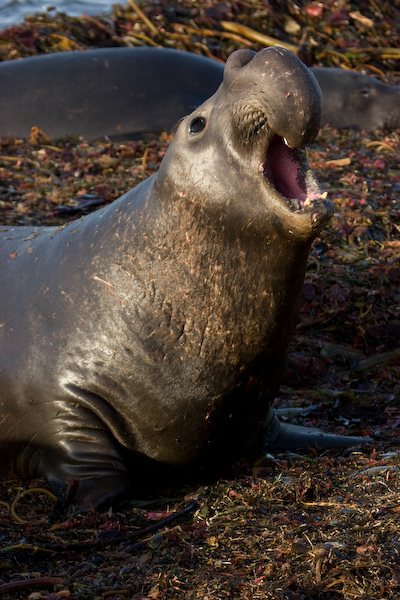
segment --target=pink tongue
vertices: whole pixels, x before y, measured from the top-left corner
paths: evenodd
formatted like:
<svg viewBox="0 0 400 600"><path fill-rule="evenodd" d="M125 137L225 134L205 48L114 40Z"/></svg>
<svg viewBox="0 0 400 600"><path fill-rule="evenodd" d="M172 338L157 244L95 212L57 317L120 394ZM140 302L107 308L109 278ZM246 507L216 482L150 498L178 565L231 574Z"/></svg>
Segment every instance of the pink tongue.
<svg viewBox="0 0 400 600"><path fill-rule="evenodd" d="M289 148L285 145L281 138L275 136L270 145L267 152L266 160L263 166L264 175L280 194L290 199L298 199L302 205L307 197L307 193L306 184L298 161L296 155L296 151Z"/></svg>

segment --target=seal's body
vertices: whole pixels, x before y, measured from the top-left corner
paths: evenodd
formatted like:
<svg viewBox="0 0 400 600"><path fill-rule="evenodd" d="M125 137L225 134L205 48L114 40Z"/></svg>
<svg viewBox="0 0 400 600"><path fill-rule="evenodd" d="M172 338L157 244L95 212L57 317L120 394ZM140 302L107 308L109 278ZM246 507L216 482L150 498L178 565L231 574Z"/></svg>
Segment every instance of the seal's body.
<svg viewBox="0 0 400 600"><path fill-rule="evenodd" d="M190 113L214 93L222 81L224 64L192 53L162 48L102 48L77 52L65 52L37 56L0 63L0 135L15 137L28 137L33 126L37 126L53 139L64 138L68 136L83 136L88 139L106 136L116 139L143 133L157 133L170 129L183 117Z"/></svg>
<svg viewBox="0 0 400 600"><path fill-rule="evenodd" d="M306 67L287 51L270 49L254 55L246 51L234 53L227 65L223 83L216 94L181 124L157 174L109 206L62 228L5 228L1 230L0 355L0 379L2 456L7 472L25 476L44 475L51 482L65 487L69 480L79 480L75 501L87 500L97 506L126 492L128 464L141 455L157 463L181 466L205 463L211 458L231 459L256 437L262 427L279 384L289 339L295 325L309 245L332 214L332 204L323 198L306 161L303 145L314 138L319 126L321 99L318 86ZM282 70L289 75L276 81L276 74Z"/></svg>
<svg viewBox="0 0 400 600"><path fill-rule="evenodd" d="M337 68L316 67L311 70L317 79L323 92L324 104L321 124L341 129L363 129L369 131L380 129L394 130L400 127L400 87L386 84L370 76L354 71Z"/></svg>
<svg viewBox="0 0 400 600"><path fill-rule="evenodd" d="M334 213L332 203L322 194L306 160L304 145L316 138L321 114L321 94L313 75L293 54L279 47L258 52L239 51L230 55L219 91L180 124L157 174L103 209L61 228L0 228L0 432L3 475L45 476L51 484L63 488L76 481L74 503L110 504L128 492L136 466L146 461L150 478L152 465L185 467L232 460L261 434L281 379L288 343L296 322L309 246Z"/></svg>
<svg viewBox="0 0 400 600"><path fill-rule="evenodd" d="M222 81L224 63L191 53L162 48L102 48L80 52L65 52L37 56L0 63L0 135L15 137L28 137L33 126L37 126L53 139L64 138L69 135L82 136L89 139L107 136L114 139L121 139L145 133L157 133L169 129L213 94ZM371 77L352 71L330 68L312 68L321 87L324 99L321 124L341 128L350 127L371 130L379 128L395 129L400 126L400 88L385 84Z"/></svg>

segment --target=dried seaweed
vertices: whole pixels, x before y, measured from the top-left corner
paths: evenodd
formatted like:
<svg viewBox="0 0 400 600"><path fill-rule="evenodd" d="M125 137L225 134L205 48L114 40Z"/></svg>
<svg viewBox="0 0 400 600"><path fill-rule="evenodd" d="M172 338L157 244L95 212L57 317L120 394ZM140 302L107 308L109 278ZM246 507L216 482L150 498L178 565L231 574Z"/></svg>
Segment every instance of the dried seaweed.
<svg viewBox="0 0 400 600"><path fill-rule="evenodd" d="M50 497L36 492L20 497L21 491L46 486L45 482L1 482L0 507L1 597L6 598L89 600L100 598L143 600L207 599L346 600L374 598L397 599L400 593L399 485L400 481L399 387L400 377L400 177L398 132L344 132L324 128L309 152L309 161L337 207L334 219L313 245L308 266L299 324L292 342L284 381L275 404L293 421L340 433L369 434L375 441L367 447L344 451L285 453L243 457L220 481L200 488L172 488L168 498L150 499L146 507L132 501L118 511L61 517ZM142 16L133 2L123 7L116 5L109 16L74 18L43 13L0 33L0 57L5 60L40 53L120 45L161 45L188 50L224 60L231 51L241 46L256 49L275 40L292 45L307 64L337 65L366 70L392 82L399 73L400 2L259 2L248 0L229 3L160 0L141 4ZM64 139L55 146L36 130L29 140L0 140L0 215L2 224L59 224L111 201L156 170L168 143L167 135L159 141L114 143ZM136 546L126 540L133 533L161 520L194 500L199 506L195 514L145 537ZM107 537L124 533L125 541L95 549L85 546L86 542ZM26 523L16 523L10 508L18 497L17 514ZM246 27L264 37L259 42Z"/></svg>

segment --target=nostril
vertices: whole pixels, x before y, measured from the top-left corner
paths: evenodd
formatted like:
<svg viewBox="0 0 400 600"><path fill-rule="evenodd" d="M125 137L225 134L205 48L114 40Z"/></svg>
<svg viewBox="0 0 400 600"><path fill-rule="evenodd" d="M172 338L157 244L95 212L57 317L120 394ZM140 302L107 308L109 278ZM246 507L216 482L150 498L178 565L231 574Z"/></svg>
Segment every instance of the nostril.
<svg viewBox="0 0 400 600"><path fill-rule="evenodd" d="M236 72L248 64L253 58L256 54L255 52L247 49L241 49L243 50L238 50L229 56L225 66L224 75L224 81L227 77L231 79L233 72L236 77Z"/></svg>

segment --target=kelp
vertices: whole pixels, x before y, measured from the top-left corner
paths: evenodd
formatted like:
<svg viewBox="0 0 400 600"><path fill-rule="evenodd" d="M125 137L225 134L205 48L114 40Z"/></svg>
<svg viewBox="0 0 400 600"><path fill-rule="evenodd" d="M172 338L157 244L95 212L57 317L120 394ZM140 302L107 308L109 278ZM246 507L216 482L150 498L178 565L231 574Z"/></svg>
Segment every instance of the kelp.
<svg viewBox="0 0 400 600"><path fill-rule="evenodd" d="M101 598L141 600L212 599L346 600L374 598L398 599L400 591L399 491L400 481L399 387L400 377L400 177L398 132L346 132L325 128L308 151L309 161L337 209L330 225L313 244L308 265L298 326L290 347L288 365L275 407L285 411L280 418L338 433L373 436L373 444L342 451L275 452L245 456L215 482L171 484L162 498L134 499L117 509L80 515L63 515L54 499L40 491L47 483L6 481L0 483L0 595L4 598L85 600ZM279 42L291 45L308 64L363 69L393 83L399 73L399 2L253 2L249 0L230 3L157 1L140 4L115 5L109 15L77 18L51 12L38 14L0 33L0 56L4 61L40 53L120 45L159 45L192 51L223 60L233 49ZM113 200L156 170L168 144L168 136L147 142L117 142L74 139L51 142L42 131L33 131L29 140L0 139L0 216L2 225L62 224ZM155 528L132 543L136 532L144 532L150 523ZM177 522L164 524L171 514L179 515Z"/></svg>

